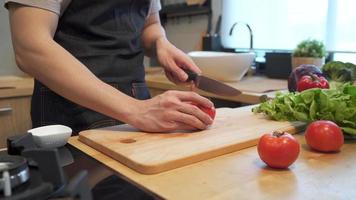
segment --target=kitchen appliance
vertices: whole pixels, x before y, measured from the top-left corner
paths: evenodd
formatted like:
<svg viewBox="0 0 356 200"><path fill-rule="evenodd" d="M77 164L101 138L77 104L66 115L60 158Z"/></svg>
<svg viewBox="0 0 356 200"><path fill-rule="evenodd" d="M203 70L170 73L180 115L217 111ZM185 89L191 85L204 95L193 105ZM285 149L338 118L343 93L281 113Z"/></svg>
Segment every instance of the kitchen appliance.
<svg viewBox="0 0 356 200"><path fill-rule="evenodd" d="M26 159L22 157L18 156L13 156L5 155L0 157L0 191L3 191L4 195L7 196L11 195L12 190L10 189L16 187L28 181L30 176L29 172L29 168L28 168Z"/></svg>
<svg viewBox="0 0 356 200"><path fill-rule="evenodd" d="M216 94L224 96L234 96L238 95L242 93L241 91L235 88L215 80L205 76L189 71L185 71L188 75L188 81L193 81L196 87L202 90Z"/></svg>
<svg viewBox="0 0 356 200"><path fill-rule="evenodd" d="M277 130L291 133L295 133L301 131L305 128L305 124L300 122L287 122L273 121L267 118L263 115L258 115L251 112L252 105L235 109L223 108L216 109L217 113L214 123L208 129L194 132L179 131L168 133L148 133L142 132L128 125L122 125L101 129L97 129L84 131L79 134L79 141L115 159L125 165L143 174L153 174L169 170L225 154L256 145L260 136L265 133ZM68 142L75 146L76 144L70 141Z"/></svg>
<svg viewBox="0 0 356 200"><path fill-rule="evenodd" d="M36 147L31 134L26 134L8 138L7 142L8 154L0 154L0 169L2 176L0 186L2 190L0 193L0 199L16 200L21 199L37 199L60 198L92 199L89 187L86 183L87 171L81 171L68 180L62 168L63 164L60 152L62 150L55 148L49 149Z"/></svg>
<svg viewBox="0 0 356 200"><path fill-rule="evenodd" d="M265 66L265 72L266 76L270 78L281 79L288 79L289 76L292 71L291 60L291 53L283 52L266 52L265 57L266 61Z"/></svg>

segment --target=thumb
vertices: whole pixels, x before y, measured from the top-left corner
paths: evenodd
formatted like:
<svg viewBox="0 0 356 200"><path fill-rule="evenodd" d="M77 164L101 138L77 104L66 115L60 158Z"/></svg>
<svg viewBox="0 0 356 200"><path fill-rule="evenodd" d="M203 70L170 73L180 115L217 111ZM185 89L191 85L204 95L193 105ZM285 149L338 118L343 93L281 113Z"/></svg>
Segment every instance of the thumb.
<svg viewBox="0 0 356 200"><path fill-rule="evenodd" d="M181 58L182 65L186 67L185 68L189 69L189 70L198 74L200 74L203 72L200 69L194 62L191 58L185 55L183 58L182 60Z"/></svg>

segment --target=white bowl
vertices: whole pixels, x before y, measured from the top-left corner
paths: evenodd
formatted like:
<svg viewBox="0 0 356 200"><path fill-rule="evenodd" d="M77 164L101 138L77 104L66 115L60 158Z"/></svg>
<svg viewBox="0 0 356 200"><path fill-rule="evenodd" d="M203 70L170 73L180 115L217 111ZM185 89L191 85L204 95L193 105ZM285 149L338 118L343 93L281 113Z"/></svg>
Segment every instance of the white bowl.
<svg viewBox="0 0 356 200"><path fill-rule="evenodd" d="M201 70L202 70L202 74L211 78L216 79L222 81L229 82L240 81L245 74L251 66L255 57L255 54L251 52L241 53L214 52L211 51L195 51L187 53Z"/></svg>
<svg viewBox="0 0 356 200"><path fill-rule="evenodd" d="M72 129L69 127L62 125L50 125L46 126L43 126L28 130L28 133L32 134L33 139L36 145L41 148L55 148L59 147L64 146L67 142L72 133Z"/></svg>

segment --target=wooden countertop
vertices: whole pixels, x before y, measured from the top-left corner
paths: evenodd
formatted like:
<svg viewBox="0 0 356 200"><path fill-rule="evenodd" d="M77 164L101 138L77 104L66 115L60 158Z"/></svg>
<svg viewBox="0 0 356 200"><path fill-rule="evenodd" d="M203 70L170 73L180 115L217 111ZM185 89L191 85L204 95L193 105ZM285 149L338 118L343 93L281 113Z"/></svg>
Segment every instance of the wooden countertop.
<svg viewBox="0 0 356 200"><path fill-rule="evenodd" d="M31 96L33 91L34 83L33 78L31 77L10 76L0 76L0 98L16 97L25 96Z"/></svg>
<svg viewBox="0 0 356 200"><path fill-rule="evenodd" d="M270 98L273 98L275 94L275 91L266 91L266 89L273 89L278 90L286 88L287 84L286 80L269 79L265 77L245 77L242 81L233 83L226 83L243 91L241 95L229 97L217 95L199 90L196 91L201 95L227 100L234 101L251 104L259 103L261 95L266 95ZM0 76L0 98L27 96L32 95L34 82L32 77L6 76ZM170 82L165 76L162 71L162 68L156 67L152 67L150 68L146 68L146 80L148 87L153 89L164 90L189 90L189 87L185 86L178 86Z"/></svg>
<svg viewBox="0 0 356 200"><path fill-rule="evenodd" d="M116 171L121 175L133 182L165 199L262 199L266 200L287 199L354 199L356 196L356 179L353 177L356 173L356 159L354 159L356 152L356 142L347 141L342 148L341 152L324 154L312 151L306 146L304 138L302 134L297 134L296 137L300 142L302 146L300 155L296 162L287 170L276 170L268 168L259 158L256 147L252 147L173 170L158 174L152 175L143 175L136 172L105 155L78 141L77 137L71 137L69 143L94 158Z"/></svg>
<svg viewBox="0 0 356 200"><path fill-rule="evenodd" d="M268 98L273 98L276 91L285 90L287 89L287 80L272 79L262 76L245 76L241 81L237 82L227 82L226 84L241 90L243 93L239 95L235 96L221 96L199 90L197 90L198 93L204 96L227 100L232 101L240 102L250 104L255 104L260 102L260 97L266 94ZM150 68L146 70L146 82L149 88L153 89L162 90L190 90L189 86L185 85L176 85L169 81L165 76L161 68L157 67L155 68Z"/></svg>

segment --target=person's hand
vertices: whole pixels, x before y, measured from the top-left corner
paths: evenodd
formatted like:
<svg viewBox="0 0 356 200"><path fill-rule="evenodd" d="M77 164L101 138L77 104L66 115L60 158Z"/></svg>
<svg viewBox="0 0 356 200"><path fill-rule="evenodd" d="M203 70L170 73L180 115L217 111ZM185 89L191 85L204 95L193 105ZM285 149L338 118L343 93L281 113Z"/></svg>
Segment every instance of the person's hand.
<svg viewBox="0 0 356 200"><path fill-rule="evenodd" d="M183 70L186 69L199 74L201 73L201 71L190 58L190 57L170 43L165 37L160 37L156 42L157 56L158 60L164 69L166 75L169 80L177 84L183 83L187 80L188 76Z"/></svg>
<svg viewBox="0 0 356 200"><path fill-rule="evenodd" d="M202 130L207 128L214 121L210 117L196 106L191 104L192 103L210 108L214 105L210 100L193 92L175 91L168 91L151 99L140 101L138 101L138 105L132 113L131 119L129 123L140 130L148 132L168 132L176 130Z"/></svg>

